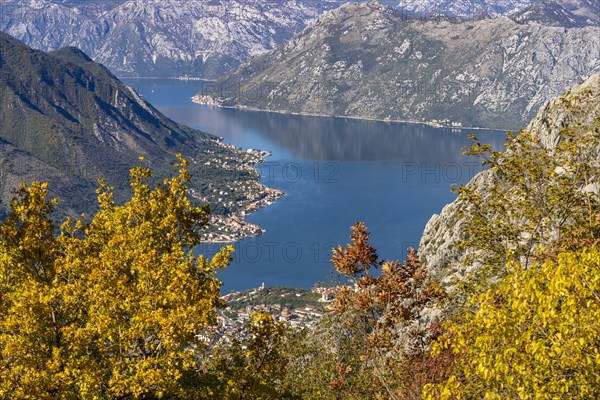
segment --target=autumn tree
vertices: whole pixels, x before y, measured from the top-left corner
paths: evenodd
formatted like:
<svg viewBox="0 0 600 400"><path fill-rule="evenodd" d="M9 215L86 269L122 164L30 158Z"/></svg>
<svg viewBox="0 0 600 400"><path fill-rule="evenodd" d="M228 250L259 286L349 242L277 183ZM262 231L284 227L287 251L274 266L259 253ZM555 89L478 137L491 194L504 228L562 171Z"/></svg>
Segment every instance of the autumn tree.
<svg viewBox="0 0 600 400"><path fill-rule="evenodd" d="M68 219L61 227L58 236L50 217L55 201L47 199L47 185L35 182L29 187L23 185L11 206L12 211L0 227L0 397L13 399L26 398L47 399L66 398L141 398L184 395L182 376L197 368L197 353L206 347L197 334L216 320L215 308L220 305L220 282L215 276L216 271L228 265L232 248L224 248L210 260L193 254L193 247L200 243L200 229L207 224L208 207L192 207L186 193L189 177L185 160L179 159L177 175L152 188L147 183L152 174L147 168L137 167L131 170L132 199L124 205L115 204L110 186L102 182L98 191L99 210L88 224Z"/></svg>
<svg viewBox="0 0 600 400"><path fill-rule="evenodd" d="M410 399L419 398L426 374L436 369L432 362L427 369L416 370L428 363L427 349L436 332L433 316L427 314L427 309L443 300L445 294L439 284L429 277L425 268L419 261L415 251L411 249L405 262L381 260L373 246L369 243L370 234L363 223L357 223L351 230L351 242L345 247L340 246L333 250L332 263L348 283L338 285L332 310L311 331L298 333L295 344L290 351L293 356L288 365L288 382L292 387L291 392L305 398L339 399L352 398ZM416 375L423 377L421 382Z"/></svg>
<svg viewBox="0 0 600 400"><path fill-rule="evenodd" d="M556 261L549 260L534 268L526 268L514 259L506 265L508 273L505 279L492 285L487 291L472 298L471 303L477 310L448 325L447 332L434 346L436 352L449 350L460 356L455 373L444 384L428 385L424 393L427 399L552 399L560 398L579 399L600 399L600 252L597 246L577 252L560 253Z"/></svg>
<svg viewBox="0 0 600 400"><path fill-rule="evenodd" d="M464 255L463 262L470 272L461 283L468 293L479 293L485 289L489 280L501 277L505 272L504 267L509 253L520 261L525 269L538 258L553 255L551 248L558 243L565 245L570 242L563 237L573 237L572 243L595 244L599 238L598 217L600 211L597 186L600 181L600 166L597 161L600 148L600 119L596 119L592 124L574 124L564 127L561 131L556 144L550 147L538 135L523 130L517 135L508 132L505 152L493 151L489 145L483 144L476 139L466 154L479 156L490 168L481 177L479 185L469 184L458 189L461 211L460 216L464 236L458 247ZM566 98L562 101L570 107L577 108L572 99Z"/></svg>
<svg viewBox="0 0 600 400"><path fill-rule="evenodd" d="M434 353L453 353L456 357L455 370L443 384L430 382L423 394L428 399L514 399L599 398L600 342L598 319L600 307L599 274L600 203L598 198L600 134L600 118L595 117L588 123L569 123L561 129L554 142L550 143L534 133L522 130L518 135L508 134L505 152L495 152L477 140L467 153L481 156L490 167L477 183L459 188L464 240L459 244L468 273L454 282L458 289L452 298L455 312L443 327L444 333L434 344ZM578 114L578 99L567 96L561 101L575 119Z"/></svg>

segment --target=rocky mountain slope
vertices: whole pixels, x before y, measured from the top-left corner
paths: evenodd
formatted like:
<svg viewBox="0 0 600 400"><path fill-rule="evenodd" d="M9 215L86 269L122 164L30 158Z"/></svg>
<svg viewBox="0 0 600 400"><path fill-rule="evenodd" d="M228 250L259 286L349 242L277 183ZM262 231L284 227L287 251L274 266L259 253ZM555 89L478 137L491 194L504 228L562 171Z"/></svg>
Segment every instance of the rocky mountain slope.
<svg viewBox="0 0 600 400"><path fill-rule="evenodd" d="M509 14L510 18L519 23L535 23L548 26L578 27L591 26L600 26L600 2L593 0L542 0L535 2L528 6L515 11Z"/></svg>
<svg viewBox="0 0 600 400"><path fill-rule="evenodd" d="M421 16L444 15L454 17L469 18L481 14L486 14L490 16L497 16L506 15L528 6L539 0L401 0L398 4L397 8L409 14Z"/></svg>
<svg viewBox="0 0 600 400"><path fill-rule="evenodd" d="M449 125L476 126L507 129L517 129L526 124L543 103L600 70L600 26L571 27L541 25L533 21L483 17L467 21L447 18L426 19L407 16L375 2L361 4L347 4L325 14L314 21L302 32L275 50L251 60L222 77L196 98L198 102L214 101L221 105L274 111L438 123Z"/></svg>
<svg viewBox="0 0 600 400"><path fill-rule="evenodd" d="M241 62L272 49L306 26L308 22L326 10L334 7L338 4L337 0L273 0L261 1L239 0L110 0L67 1L47 0L19 0L7 5L3 4L0 21L0 30L8 33L34 48L47 51L69 46L80 48L94 60L105 65L118 76L135 76L170 77L186 75L207 78L216 78Z"/></svg>
<svg viewBox="0 0 600 400"><path fill-rule="evenodd" d="M223 213L245 207L266 191L257 182L257 173L250 167L264 157L262 153L241 151L223 143L216 137L178 124L163 115L116 78L103 66L92 61L82 52L74 48L66 48L49 53L33 50L6 34L0 32L0 209L6 211L14 190L23 181L41 180L49 182L53 194L60 199L61 211L70 215L91 211L96 207L95 192L98 177L103 177L116 188L116 200L122 200L128 195L129 168L140 164L138 156L146 156L143 164L152 168L159 178L172 175L177 153L182 153L191 161L192 185L199 200L210 202L216 211Z"/></svg>
<svg viewBox="0 0 600 400"><path fill-rule="evenodd" d="M409 15L424 17L439 15L462 18L472 18L482 14L492 17L508 16L512 19L530 20L536 20L542 23L547 22L554 24L557 19L565 21L578 21L582 23L598 23L598 18L600 3L594 0L470 0L401 0L395 8Z"/></svg>
<svg viewBox="0 0 600 400"><path fill-rule="evenodd" d="M571 126L591 127L600 120L600 74L596 74L581 84L575 87L568 92L571 98L577 99L577 107L573 107L566 103L560 98L555 98L547 102L525 129L541 140L542 145L551 152L559 142L561 129ZM463 268L460 264L461 255L455 245L460 241L463 235L460 212L466 206L459 196L457 200L443 208L440 214L432 217L427 224L422 237L419 248L421 259L432 273L441 278L447 278ZM480 193L485 193L490 184L494 181L494 172L487 170L475 176L467 185L477 189ZM600 149L596 150L596 162L600 161Z"/></svg>

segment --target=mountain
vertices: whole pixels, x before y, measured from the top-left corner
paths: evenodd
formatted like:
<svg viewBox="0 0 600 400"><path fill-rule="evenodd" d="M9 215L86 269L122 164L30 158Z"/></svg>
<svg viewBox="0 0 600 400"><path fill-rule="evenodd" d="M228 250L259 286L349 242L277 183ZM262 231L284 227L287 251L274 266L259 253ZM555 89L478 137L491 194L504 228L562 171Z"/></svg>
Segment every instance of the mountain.
<svg viewBox="0 0 600 400"><path fill-rule="evenodd" d="M38 0L19 0L3 6L0 30L8 33L34 48L47 51L69 46L80 48L94 60L105 65L118 76L173 77L187 75L209 79L217 77L243 61L272 49L306 26L310 20L338 4L336 0L315 1L311 0L256 1L244 0L110 0L64 1Z"/></svg>
<svg viewBox="0 0 600 400"><path fill-rule="evenodd" d="M469 18L480 14L484 14L495 17L509 14L526 7L539 0L401 0L397 6L398 9L410 15L416 15L424 17L435 15L443 15L453 17Z"/></svg>
<svg viewBox="0 0 600 400"><path fill-rule="evenodd" d="M401 0L396 8L409 15L422 17L441 16L464 18L471 18L482 15L493 17L507 16L516 21L530 22L536 21L542 24L556 25L558 20L564 26L580 26L593 24L599 25L600 3L595 0L440 0Z"/></svg>
<svg viewBox="0 0 600 400"><path fill-rule="evenodd" d="M118 76L176 77L187 76L215 79L247 60L270 51L303 29L309 22L323 13L347 2L347 0L273 0L265 1L237 0L165 0L19 0L1 6L0 30L8 33L34 48L49 51L68 46L80 48L94 60L105 65ZM540 0L455 0L451 1L403 0L397 7L408 15L427 16L437 14L460 17L483 14L499 16L522 10ZM599 6L592 0L561 0L569 4L567 12L574 12L576 20L588 18L586 12ZM518 14L518 18L538 18L538 11L533 10L528 14ZM392 0L385 0L380 3L393 4ZM554 4L553 0L544 0L543 3Z"/></svg>
<svg viewBox="0 0 600 400"><path fill-rule="evenodd" d="M278 48L240 66L205 88L196 98L196 102L212 102L225 106L285 112L420 122L457 126L517 129L525 125L544 102L600 70L600 26L569 27L560 26L544 26L534 21L514 21L507 17L491 18L483 16L470 20L441 17L427 19L408 16L375 2L361 4L346 4L317 18L306 29Z"/></svg>
<svg viewBox="0 0 600 400"><path fill-rule="evenodd" d="M49 181L52 195L59 197L62 214L74 215L92 211L96 208L95 191L98 177L102 177L115 188L116 201L127 199L130 168L141 163L138 158L144 155L145 161L141 164L152 168L158 179L174 174L172 166L178 152L190 159L191 184L198 201L207 201L221 214L247 208L258 197L265 196L265 189L257 181L257 173L250 167L263 158L264 154L256 151L244 151L223 143L219 138L176 123L163 115L101 65L94 62L77 48L66 48L48 53L32 49L6 34L0 32L0 209L5 211L19 182L36 180ZM225 191L227 195L218 195L218 191Z"/></svg>
<svg viewBox="0 0 600 400"><path fill-rule="evenodd" d="M546 150L551 154L561 139L561 131L568 127L578 127L582 132L595 131L596 136L600 134L597 123L600 119L600 74L596 74L566 93L575 103L564 102L562 97L553 98L542 107L536 116L525 129L538 139ZM447 279L464 268L460 263L461 254L455 245L465 236L462 224L461 210L468 210L466 204L460 196L452 203L444 207L439 215L434 215L426 225L419 247L419 252L421 259L427 267L429 271L440 278ZM495 172L489 169L476 175L467 185L483 194L489 191L496 180ZM600 148L596 150L590 163L598 163L600 159Z"/></svg>
<svg viewBox="0 0 600 400"><path fill-rule="evenodd" d="M510 14L509 17L515 21L521 23L536 23L548 26L578 27L591 26L600 26L600 2L593 0L541 0Z"/></svg>
<svg viewBox="0 0 600 400"><path fill-rule="evenodd" d="M600 5L596 0L440 0L401 0L395 8L409 15L422 17L441 16L464 18L471 18L481 15L496 17L507 16L515 20L537 21L541 23L548 22L555 25L556 20L577 21L582 24L598 24L598 17Z"/></svg>

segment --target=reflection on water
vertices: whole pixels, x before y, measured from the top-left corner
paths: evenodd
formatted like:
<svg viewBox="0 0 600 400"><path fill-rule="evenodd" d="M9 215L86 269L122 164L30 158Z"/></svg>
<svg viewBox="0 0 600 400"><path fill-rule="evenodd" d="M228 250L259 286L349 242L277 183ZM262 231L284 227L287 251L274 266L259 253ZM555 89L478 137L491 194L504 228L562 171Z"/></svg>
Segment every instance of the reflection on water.
<svg viewBox="0 0 600 400"><path fill-rule="evenodd" d="M486 143L490 143L498 150L504 141L504 135L498 131L474 130L470 131L439 128L418 124L407 124L325 117L313 117L256 112L199 105L193 103L190 98L202 88L203 81L154 80L128 79L128 83L142 94L144 98L174 120L220 136L241 147L255 147L259 144L269 145L275 157L282 156L306 160L365 161L389 160L431 164L463 161L462 148L468 144L467 135L472 132Z"/></svg>
<svg viewBox="0 0 600 400"><path fill-rule="evenodd" d="M225 291L256 287L262 284L310 287L317 281L326 279L331 269L328 261L333 245L347 243L348 227L358 220L364 221L373 234L372 239L381 257L387 259L402 258L407 246L417 246L426 222L446 204L455 199L448 186L453 183L466 183L480 167L476 160L462 155L462 148L469 143L467 136L471 132L440 129L422 125L391 123L324 117L310 117L225 109L194 104L190 99L203 85L198 81L150 80L129 81L133 87L158 109L176 121L223 137L226 141L241 147L269 150L274 154L259 168L265 184L283 190L288 196L250 216L249 220L267 229L265 235L244 240L236 244L235 262L221 274ZM500 150L505 137L501 132L473 131L481 140ZM217 246L202 246L199 251L210 254Z"/></svg>
<svg viewBox="0 0 600 400"><path fill-rule="evenodd" d="M312 117L254 112L231 109L223 109L198 105L191 116L189 108L173 107L164 107L165 111L177 121L185 120L210 132L218 132L230 140L244 142L240 136L245 136L250 129L294 158L309 160L363 161L397 160L401 161L433 163L458 162L462 160L461 149L466 143L466 131L436 128L418 124L405 124L326 117ZM503 136L499 132L473 131L478 137L497 146L503 142Z"/></svg>

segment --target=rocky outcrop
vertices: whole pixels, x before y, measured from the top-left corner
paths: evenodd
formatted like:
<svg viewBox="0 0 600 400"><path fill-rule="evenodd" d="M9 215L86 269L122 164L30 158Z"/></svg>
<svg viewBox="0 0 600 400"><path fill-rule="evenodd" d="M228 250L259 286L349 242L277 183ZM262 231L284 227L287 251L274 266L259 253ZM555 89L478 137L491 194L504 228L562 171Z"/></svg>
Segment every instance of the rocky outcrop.
<svg viewBox="0 0 600 400"><path fill-rule="evenodd" d="M567 92L571 100L569 106L559 98L554 98L546 103L527 127L526 130L536 135L548 149L552 149L558 142L561 129L567 126L572 126L578 124L591 126L600 116L600 74L596 74Z"/></svg>
<svg viewBox="0 0 600 400"><path fill-rule="evenodd" d="M302 32L275 50L244 64L206 88L202 96L210 96L224 106L283 112L433 123L441 125L517 129L525 125L545 102L600 70L600 27L592 26L569 28L514 21L507 17L493 18L484 17L468 21L443 18L423 19L402 14L376 2L347 4L318 18Z"/></svg>
<svg viewBox="0 0 600 400"><path fill-rule="evenodd" d="M551 152L559 142L561 129L574 125L591 126L600 118L600 74L596 74L581 84L576 86L567 93L571 100L568 106L561 98L555 98L549 101L541 108L536 116L525 129L541 139L542 144ZM460 213L466 206L460 197L456 200L443 208L440 214L432 217L427 224L420 243L419 250L421 260L436 277L447 280L451 276L464 273L465 269L460 262L461 255L456 248L456 244L463 238L462 222ZM493 183L494 175L489 169L475 176L468 184L482 193ZM600 162L600 148L596 155Z"/></svg>

